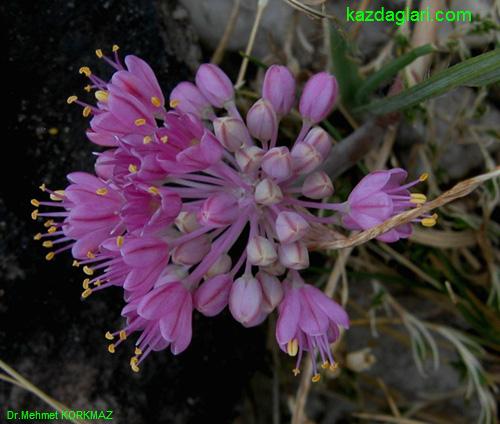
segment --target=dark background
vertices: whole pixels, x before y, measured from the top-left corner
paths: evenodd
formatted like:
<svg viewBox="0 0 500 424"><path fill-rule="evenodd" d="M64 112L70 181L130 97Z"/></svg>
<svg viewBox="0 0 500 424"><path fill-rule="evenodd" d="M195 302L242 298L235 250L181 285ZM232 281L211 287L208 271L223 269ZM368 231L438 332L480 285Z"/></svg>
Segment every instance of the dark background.
<svg viewBox="0 0 500 424"><path fill-rule="evenodd" d="M113 44L120 44L122 54L135 53L150 63L166 93L181 79L192 79L192 57L188 57L192 38L188 18L174 19L171 13L176 7L176 1L119 0L67 1L58 0L18 1L3 2L0 6L2 39L2 91L4 130L2 136L0 214L0 358L49 395L73 409L114 409L116 423L222 423L232 421L239 412L252 376L259 372L269 374L265 349L265 326L244 330L225 314L211 320L195 315L193 342L187 351L176 358L167 351L150 354L139 374L132 373L128 364L133 348L133 340L123 344L114 355L107 353L104 332L121 328L120 310L124 304L119 289L109 289L93 295L85 301L80 300L82 273L72 266L70 254L62 254L49 263L44 260L46 250L32 236L43 229L41 223L32 221L30 199L44 197L37 188L42 182L55 189L66 186L65 174L77 170L92 170L94 146L85 138L86 119L81 116L81 108L66 104L66 98L73 93L85 98L83 87L87 80L77 73L80 66L86 65L100 74L110 72L93 54L97 47L109 52ZM7 409L25 409L49 411L50 407L25 390L0 380L0 422ZM50 128L57 128L58 135L50 135Z"/></svg>

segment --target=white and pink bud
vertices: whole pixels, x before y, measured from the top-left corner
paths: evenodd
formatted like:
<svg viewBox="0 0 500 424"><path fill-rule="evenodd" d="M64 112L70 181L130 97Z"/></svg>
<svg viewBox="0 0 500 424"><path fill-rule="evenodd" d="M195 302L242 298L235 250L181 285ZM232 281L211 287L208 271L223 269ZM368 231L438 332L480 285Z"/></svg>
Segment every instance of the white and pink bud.
<svg viewBox="0 0 500 424"><path fill-rule="evenodd" d="M332 147L332 139L326 131L320 127L313 127L307 134L304 139L303 142L308 144L314 147L321 155L324 161L328 157Z"/></svg>
<svg viewBox="0 0 500 424"><path fill-rule="evenodd" d="M184 113L190 113L200 118L207 119L214 116L214 112L210 104L199 89L192 82L181 82L173 89L170 95L170 104L177 110Z"/></svg>
<svg viewBox="0 0 500 424"><path fill-rule="evenodd" d="M206 280L194 293L194 305L196 309L204 315L210 317L217 315L225 308L228 303L229 297L233 283L232 277L227 274L222 274Z"/></svg>
<svg viewBox="0 0 500 424"><path fill-rule="evenodd" d="M293 162L293 168L296 173L301 174L307 174L311 172L319 166L323 162L323 157L317 149L311 145L304 142L300 142L295 144L291 151L291 155Z"/></svg>
<svg viewBox="0 0 500 424"><path fill-rule="evenodd" d="M172 261L177 264L188 265L193 265L198 263L207 255L210 250L211 246L210 238L205 234L191 240L185 242L181 244L174 249L172 253Z"/></svg>
<svg viewBox="0 0 500 424"><path fill-rule="evenodd" d="M251 173L258 170L260 168L262 160L264 153L263 149L256 146L251 146L249 147L244 147L240 150L236 151L235 156L236 161L242 172L247 173Z"/></svg>
<svg viewBox="0 0 500 424"><path fill-rule="evenodd" d="M280 180L284 180L292 175L292 156L289 151L287 147L275 147L266 152L262 159L262 168L267 175L275 179Z"/></svg>
<svg viewBox="0 0 500 424"><path fill-rule="evenodd" d="M321 121L327 117L331 111L338 95L338 86L336 78L327 72L321 72L312 76L307 82L301 95L299 107L300 114L311 124L315 124Z"/></svg>
<svg viewBox="0 0 500 424"><path fill-rule="evenodd" d="M289 113L295 101L295 81L294 77L288 68L284 66L271 65L266 72L263 84L262 93L262 97L270 102L278 116L283 116Z"/></svg>
<svg viewBox="0 0 500 424"><path fill-rule="evenodd" d="M200 226L195 212L181 211L175 220L175 224L179 230L183 233L188 233L193 231L199 228Z"/></svg>
<svg viewBox="0 0 500 424"><path fill-rule="evenodd" d="M262 307L263 311L268 314L274 310L277 305L281 302L283 295L283 289L281 284L278 278L265 272L260 271L256 274L256 278L261 286L263 300Z"/></svg>
<svg viewBox="0 0 500 424"><path fill-rule="evenodd" d="M232 263L231 257L227 254L221 254L215 262L206 273L205 276L207 278L211 278L223 274L227 273L231 269Z"/></svg>
<svg viewBox="0 0 500 424"><path fill-rule="evenodd" d="M331 180L327 174L322 171L318 171L308 176L305 180L302 186L302 194L306 197L313 199L321 199L326 198L332 195L334 191L333 185Z"/></svg>
<svg viewBox="0 0 500 424"><path fill-rule="evenodd" d="M234 196L226 193L217 193L208 197L203 204L198 214L198 220L201 224L216 227L224 227L231 224L238 217L239 211L237 200Z"/></svg>
<svg viewBox="0 0 500 424"><path fill-rule="evenodd" d="M278 216L275 223L275 229L278 239L281 243L288 244L299 240L303 238L309 228L309 224L302 216L295 212L287 211L283 211Z"/></svg>
<svg viewBox="0 0 500 424"><path fill-rule="evenodd" d="M264 205L272 205L281 202L283 198L283 194L279 186L275 182L268 178L265 178L259 182L255 188L254 198L257 203Z"/></svg>
<svg viewBox="0 0 500 424"><path fill-rule="evenodd" d="M198 69L195 79L196 85L200 90L206 99L214 106L220 108L224 107L225 104L234 98L234 90L232 82L229 78L217 65L211 64L202 64Z"/></svg>
<svg viewBox="0 0 500 424"><path fill-rule="evenodd" d="M262 300L262 291L261 286L257 280L250 275L243 275L243 276L235 280L231 288L229 299L229 308L234 318L239 322L245 326L252 325L252 321L258 317Z"/></svg>
<svg viewBox="0 0 500 424"><path fill-rule="evenodd" d="M274 244L269 240L264 237L260 236L255 236L249 240L246 249L248 261L253 265L260 266L266 266L271 264L278 258L277 253Z"/></svg>
<svg viewBox="0 0 500 424"><path fill-rule="evenodd" d="M307 248L304 242L298 241L297 242L286 244L280 244L278 252L280 261L285 267L297 270L306 269L309 265L309 257Z"/></svg>
<svg viewBox="0 0 500 424"><path fill-rule="evenodd" d="M215 135L222 145L231 152L236 152L245 146L251 145L252 141L247 128L243 122L239 119L231 117L222 117L214 120L213 122Z"/></svg>
<svg viewBox="0 0 500 424"><path fill-rule="evenodd" d="M278 127L277 116L271 103L264 99L259 99L250 109L247 114L246 120L248 129L249 129L251 135L262 142L266 142L272 139L277 133Z"/></svg>

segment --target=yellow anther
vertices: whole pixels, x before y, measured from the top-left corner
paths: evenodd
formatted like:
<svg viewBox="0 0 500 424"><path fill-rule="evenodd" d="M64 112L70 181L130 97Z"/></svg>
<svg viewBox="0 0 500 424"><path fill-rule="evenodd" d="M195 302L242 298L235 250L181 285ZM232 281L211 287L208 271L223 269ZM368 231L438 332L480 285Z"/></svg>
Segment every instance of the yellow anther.
<svg viewBox="0 0 500 424"><path fill-rule="evenodd" d="M97 287L101 286L102 283L99 279L94 282L94 286Z"/></svg>
<svg viewBox="0 0 500 424"><path fill-rule="evenodd" d="M82 292L81 297L85 299L85 298L89 297L92 293L92 289L88 288L86 289Z"/></svg>
<svg viewBox="0 0 500 424"><path fill-rule="evenodd" d="M65 191L63 190L57 190L50 194L50 199L54 201L62 201L63 197L64 199Z"/></svg>
<svg viewBox="0 0 500 424"><path fill-rule="evenodd" d="M168 136L162 136L160 139L164 145L165 144L168 143Z"/></svg>
<svg viewBox="0 0 500 424"><path fill-rule="evenodd" d="M82 109L82 113L83 117L87 117L90 116L91 112L92 112L92 108L89 106L85 106L83 110Z"/></svg>
<svg viewBox="0 0 500 424"><path fill-rule="evenodd" d="M35 220L39 217L38 216L39 211L38 210L34 210L31 214L31 218L34 220Z"/></svg>
<svg viewBox="0 0 500 424"><path fill-rule="evenodd" d="M82 285L83 289L85 290L89 289L89 286L90 280L87 278L83 280Z"/></svg>
<svg viewBox="0 0 500 424"><path fill-rule="evenodd" d="M47 231L50 235L51 234L57 231L57 227L53 226L51 227L49 227Z"/></svg>
<svg viewBox="0 0 500 424"><path fill-rule="evenodd" d="M89 77L92 73L89 67L85 66L84 66L80 68L79 71L80 74L84 74L87 77Z"/></svg>
<svg viewBox="0 0 500 424"><path fill-rule="evenodd" d="M112 47L112 51L115 52L116 52L121 48L117 45L115 43Z"/></svg>
<svg viewBox="0 0 500 424"><path fill-rule="evenodd" d="M134 122L136 126L142 126L146 124L146 119L142 118L139 118L134 121Z"/></svg>
<svg viewBox="0 0 500 424"><path fill-rule="evenodd" d="M298 368L294 368L292 371L292 372L294 375L295 376L299 375L300 373L300 369Z"/></svg>
<svg viewBox="0 0 500 424"><path fill-rule="evenodd" d="M35 199L31 199L31 202L30 200L31 205L36 206L34 207L38 207L40 206L40 202L39 201Z"/></svg>
<svg viewBox="0 0 500 424"><path fill-rule="evenodd" d="M175 108L180 104L180 100L176 99L171 99L173 100L170 100L169 104L171 108Z"/></svg>
<svg viewBox="0 0 500 424"><path fill-rule="evenodd" d="M417 204L422 204L426 202L427 198L424 194L418 193L412 193L410 197L410 202Z"/></svg>
<svg viewBox="0 0 500 424"><path fill-rule="evenodd" d="M298 340L294 338L287 343L287 353L291 356L293 357L297 355L298 351Z"/></svg>
<svg viewBox="0 0 500 424"><path fill-rule="evenodd" d="M419 180L422 182L427 180L429 176L429 174L427 173L423 173L419 176Z"/></svg>
<svg viewBox="0 0 500 424"><path fill-rule="evenodd" d="M95 95L96 99L100 102L106 103L108 99L109 95L107 91L101 90L97 90L94 95Z"/></svg>
<svg viewBox="0 0 500 424"><path fill-rule="evenodd" d="M42 234L41 233L37 233L34 237L33 239L37 241L41 239L42 238Z"/></svg>
<svg viewBox="0 0 500 424"><path fill-rule="evenodd" d="M161 101L158 97L154 96L152 96L150 100L153 105L153 106L158 107L162 106L161 105Z"/></svg>
<svg viewBox="0 0 500 424"><path fill-rule="evenodd" d="M136 347L134 351L135 356L136 355L140 355L142 354L142 350L138 347Z"/></svg>
<svg viewBox="0 0 500 424"><path fill-rule="evenodd" d="M49 228L47 227L51 227L54 223L54 220L50 219L48 220L44 223L44 227Z"/></svg>
<svg viewBox="0 0 500 424"><path fill-rule="evenodd" d="M147 144L146 145L151 143L152 141L152 137L150 136L145 136L143 139L143 144Z"/></svg>
<svg viewBox="0 0 500 424"><path fill-rule="evenodd" d="M153 186L151 186L148 188L148 192L154 195L159 195L159 191L157 187Z"/></svg>
<svg viewBox="0 0 500 424"><path fill-rule="evenodd" d="M132 164L131 163L128 167L128 171L131 173L136 173L138 169L136 165Z"/></svg>
<svg viewBox="0 0 500 424"><path fill-rule="evenodd" d="M49 261L53 259L55 255L55 253L53 252L49 252L45 257L46 260Z"/></svg>
<svg viewBox="0 0 500 424"><path fill-rule="evenodd" d="M130 365L132 370L132 371L137 372L141 371L140 370L140 369L136 363L134 362L133 364L132 361Z"/></svg>
<svg viewBox="0 0 500 424"><path fill-rule="evenodd" d="M108 192L107 188L103 187L101 188L100 188L96 190L96 194L103 196L107 194Z"/></svg>
<svg viewBox="0 0 500 424"><path fill-rule="evenodd" d="M102 51L101 49L97 49L96 48L95 53L98 58L102 58L104 56Z"/></svg>
<svg viewBox="0 0 500 424"><path fill-rule="evenodd" d="M83 272L87 275L92 276L94 274L94 270L89 267L86 264L83 268Z"/></svg>
<svg viewBox="0 0 500 424"><path fill-rule="evenodd" d="M77 101L78 99L79 98L75 95L72 95L67 98L67 104L71 104Z"/></svg>
<svg viewBox="0 0 500 424"><path fill-rule="evenodd" d="M86 255L88 257L86 258L93 259L95 258L95 254L92 251L88 251Z"/></svg>
<svg viewBox="0 0 500 424"><path fill-rule="evenodd" d="M45 192L46 188L46 185L45 184L41 184L39 187L39 189L43 192Z"/></svg>
<svg viewBox="0 0 500 424"><path fill-rule="evenodd" d="M86 92L91 92L92 88L92 86L88 84L88 85L85 86L84 89Z"/></svg>
<svg viewBox="0 0 500 424"><path fill-rule="evenodd" d="M328 361L324 361L321 365L322 369L326 369L329 368L330 365Z"/></svg>
<svg viewBox="0 0 500 424"><path fill-rule="evenodd" d="M118 247L122 247L124 241L124 237L120 235L116 237L116 243Z"/></svg>
<svg viewBox="0 0 500 424"><path fill-rule="evenodd" d="M125 330L121 330L119 333L119 337L122 341L126 340L127 336L126 332Z"/></svg>
<svg viewBox="0 0 500 424"><path fill-rule="evenodd" d="M311 379L312 382L315 383L319 382L321 378L322 377L318 374L315 374Z"/></svg>
<svg viewBox="0 0 500 424"><path fill-rule="evenodd" d="M79 267L80 265L79 261L75 260L73 260L72 265L74 267Z"/></svg>
<svg viewBox="0 0 500 424"><path fill-rule="evenodd" d="M108 347L108 352L113 354L114 352L115 354L115 345L113 344L109 344Z"/></svg>
<svg viewBox="0 0 500 424"><path fill-rule="evenodd" d="M329 369L330 371L334 371L338 368L338 364L336 363L334 363L330 365Z"/></svg>
<svg viewBox="0 0 500 424"><path fill-rule="evenodd" d="M195 138L193 139L189 142L190 146L195 146L199 144L200 144L200 140L199 140Z"/></svg>
<svg viewBox="0 0 500 424"><path fill-rule="evenodd" d="M43 247L48 248L52 248L53 246L53 242L51 241L44 241L42 244Z"/></svg>
<svg viewBox="0 0 500 424"><path fill-rule="evenodd" d="M59 129L54 127L50 127L48 131L49 135L54 136L55 136L59 133Z"/></svg>
<svg viewBox="0 0 500 424"><path fill-rule="evenodd" d="M430 217L424 218L421 220L421 224L425 227L433 227L437 222L438 215L436 214L434 214Z"/></svg>
<svg viewBox="0 0 500 424"><path fill-rule="evenodd" d="M114 338L114 337L108 330L105 334L105 338L108 340L113 340Z"/></svg>

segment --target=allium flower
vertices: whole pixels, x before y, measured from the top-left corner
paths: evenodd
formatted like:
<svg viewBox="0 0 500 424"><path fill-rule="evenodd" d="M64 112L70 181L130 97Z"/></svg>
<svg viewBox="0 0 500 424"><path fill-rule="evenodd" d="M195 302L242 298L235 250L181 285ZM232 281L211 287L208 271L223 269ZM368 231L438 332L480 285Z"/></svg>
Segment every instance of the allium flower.
<svg viewBox="0 0 500 424"><path fill-rule="evenodd" d="M302 128L295 142L288 146L277 146L279 122L292 109L295 98L295 82L289 69L274 65L266 73L262 97L250 108L244 121L236 106L232 82L220 68L212 64L201 65L196 75L196 83L182 82L171 92L169 108L150 65L135 56L127 56L123 64L114 45L112 57L105 56L101 49L95 52L116 70L108 82L93 74L87 66L79 71L90 79L87 92L94 91L97 102L93 106L71 95L67 102L82 105L84 117L91 117L87 136L92 143L109 148L97 154L94 175L81 172L68 174L69 185L63 190L50 190L42 184L41 189L49 194L51 201L32 200L33 205L53 208L52 212L33 211L32 218L46 217L46 233L35 235L50 251L46 257L49 261L64 250L71 249L75 266L82 267L85 275L82 298L110 286L122 287L126 304L122 312L127 322L122 329L106 333L111 353L134 332L139 334L130 364L135 372L150 352L168 348L176 355L186 349L191 339L193 309L207 316L217 315L227 306L235 319L247 327L259 324L278 306L279 316L276 334L280 347L291 355L298 355L297 371L304 350L319 355L325 367L336 366L329 347L339 334L339 327L348 328L347 313L317 289L303 281L298 271L309 267L308 232L312 226L342 222L348 229L368 228L405 209L425 201L425 196L408 193L413 183L402 185L407 173L400 169L372 173L363 179L344 203L318 202L333 194L333 185L326 173L316 170L328 156L331 146L330 136L316 124L331 113L337 94L337 83L334 76L324 72L310 78L300 99L299 110L304 118ZM409 235L411 228L408 224L380 236L381 240L392 241ZM309 208L334 211L334 216L318 217L309 212ZM431 225L436 218L427 217L422 220L423 225ZM314 381L320 379L314 366ZM243 248L237 240L247 241Z"/></svg>

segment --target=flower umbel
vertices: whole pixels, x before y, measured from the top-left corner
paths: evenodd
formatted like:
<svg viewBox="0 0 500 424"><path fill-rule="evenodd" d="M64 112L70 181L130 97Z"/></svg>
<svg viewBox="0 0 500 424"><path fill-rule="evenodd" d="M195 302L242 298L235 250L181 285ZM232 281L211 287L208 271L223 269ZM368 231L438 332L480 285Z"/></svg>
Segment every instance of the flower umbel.
<svg viewBox="0 0 500 424"><path fill-rule="evenodd" d="M63 190L50 190L42 184L41 189L50 195L50 201L31 201L35 207L49 207L53 211L32 213L32 218L45 217L46 233L35 235L50 251L46 257L49 261L62 251L71 249L75 267L82 267L85 275L82 298L110 286L122 287L126 304L122 312L127 324L122 329L106 333L111 353L134 332L139 334L130 364L135 372L150 352L168 348L176 355L186 349L191 341L193 309L207 316L218 315L227 305L234 318L246 327L258 325L277 307L279 312L276 337L281 349L297 359L296 374L304 351L313 353L314 382L319 380L315 359L318 354L324 367L336 367L330 345L349 324L346 312L318 289L305 283L299 273L310 265L306 238L312 226L341 223L349 229L367 229L405 209L425 202L425 196L407 191L415 183L403 184L407 173L401 169L374 172L364 178L344 203L319 202L333 194L333 185L328 175L318 169L328 156L331 146L330 136L317 124L331 112L337 96L336 78L325 72L312 76L305 86L298 106L303 118L301 131L291 146L278 146L279 122L295 104L295 81L289 69L275 65L270 67L265 76L262 98L256 101L243 119L236 106L232 82L220 68L212 64L201 65L196 76L196 83L182 82L172 91L168 106L155 75L147 63L135 56L126 56L123 64L114 45L111 58L99 50L95 53L116 70L108 82L93 74L87 66L79 71L91 80L86 90L95 94L96 104L90 105L71 95L67 102L82 105L84 117L90 117L89 141L108 148L96 155L95 175L79 172L68 174L69 185ZM411 226L406 224L379 237L386 242L410 236ZM307 209L323 209L334 212L333 216L317 217ZM421 220L423 225L435 224L435 216L426 216ZM247 241L242 249L238 239Z"/></svg>

